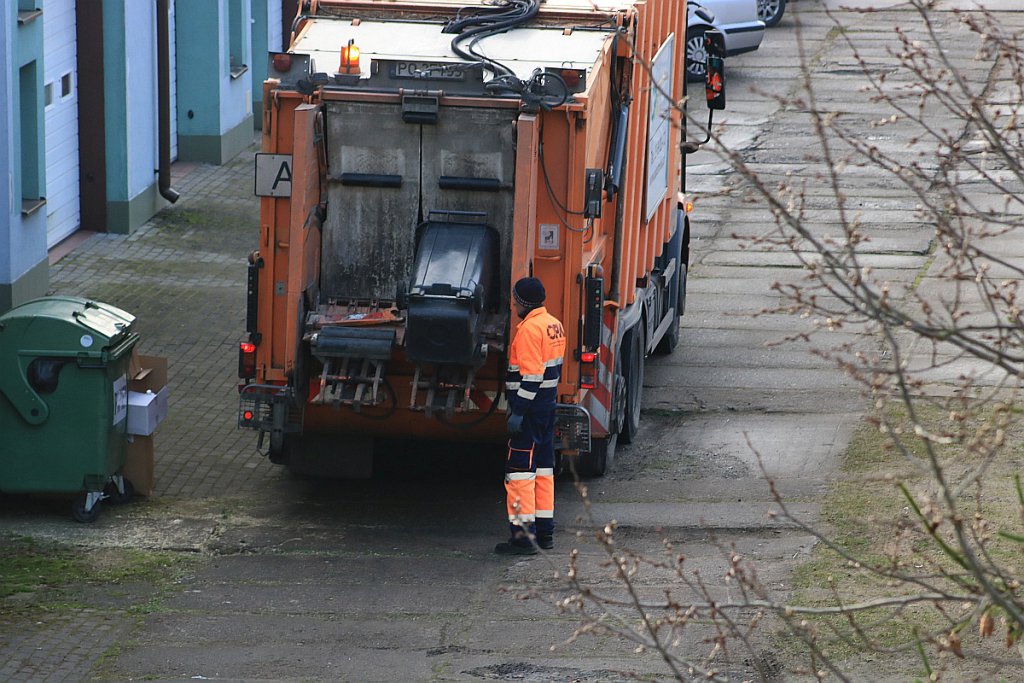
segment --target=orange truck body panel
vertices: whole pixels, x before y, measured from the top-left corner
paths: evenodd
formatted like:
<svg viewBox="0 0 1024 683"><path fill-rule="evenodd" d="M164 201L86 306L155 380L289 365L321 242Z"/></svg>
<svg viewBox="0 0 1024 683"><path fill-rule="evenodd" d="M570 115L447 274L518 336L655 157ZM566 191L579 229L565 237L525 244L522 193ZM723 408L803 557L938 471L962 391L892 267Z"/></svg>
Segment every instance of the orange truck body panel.
<svg viewBox="0 0 1024 683"><path fill-rule="evenodd" d="M491 91L463 92L441 78L404 87L374 87L387 68L395 79L405 66L457 60L452 54L427 57L422 52L441 30L437 15L453 16L467 1L319 0L297 22L290 53L312 55L308 75L326 70L329 82L308 86L279 73L264 85L263 153L289 159L291 193L261 198L257 315L249 336L256 342L254 383L292 387L301 406L303 432L500 442L505 429L500 397L505 368L503 358L516 322L509 295L512 283L527 274L540 278L547 288L547 309L564 323L569 347L558 392L561 403L589 406L593 438L607 438L614 430L616 369L623 333L643 334L645 353L659 342L651 333L682 306L659 304L671 274L685 271L684 219L678 195L683 189L682 116L672 104L684 101L686 4L680 0L613 1L550 0L531 22L495 39L495 51L512 63L536 61L536 69L554 68L565 85L574 75L561 67L568 62L583 79L569 98L552 106L527 106L526 97L494 96ZM498 246L492 265L496 272L478 342L487 350L457 381L406 353L409 332L400 295L387 296L388 257L400 262L398 282L408 281L427 211L472 208L480 196ZM316 352L329 326L366 327L373 323L395 335L388 360L367 359L357 368ZM608 169L617 143L624 144L622 184L613 193L608 174L599 195L600 216L586 217L588 171ZM470 168L488 166L494 190L438 191L455 168ZM584 300L586 276L603 277L599 344L584 344L584 320L597 314ZM360 83L334 75L340 49L351 40L362 50ZM424 95L433 102L437 122L404 124L387 112L405 115L411 100ZM448 406L419 404L418 378L432 371L434 395L447 396ZM597 351L597 386L588 387L579 354ZM390 45L373 45L374 27L394 21ZM673 59L661 62L662 83L651 86L657 54L670 48ZM399 235L384 248L363 234L368 230ZM627 129L615 135L620 113L617 102L629 101ZM365 278L370 296L348 294L347 286ZM352 263L359 248L374 256ZM421 51L401 55L405 42ZM362 172L390 164L399 170ZM416 200L421 214L410 220ZM563 42L572 56L558 54Z"/></svg>

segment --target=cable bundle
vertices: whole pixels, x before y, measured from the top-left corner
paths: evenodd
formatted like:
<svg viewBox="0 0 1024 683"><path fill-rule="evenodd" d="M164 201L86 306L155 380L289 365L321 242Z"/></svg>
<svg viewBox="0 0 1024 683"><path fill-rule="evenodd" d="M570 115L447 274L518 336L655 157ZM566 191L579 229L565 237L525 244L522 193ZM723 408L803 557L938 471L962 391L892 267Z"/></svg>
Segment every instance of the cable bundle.
<svg viewBox="0 0 1024 683"><path fill-rule="evenodd" d="M528 109L549 109L560 105L568 99L569 92L562 78L556 74L537 71L526 81L519 79L509 67L478 52L475 48L481 39L506 32L533 19L538 13L541 0L499 0L489 7L475 8L463 8L442 32L459 34L451 41L451 51L468 61L485 64L494 74L494 78L486 83L487 90L494 94L513 94L521 97ZM555 83L555 94L550 91L548 84ZM462 12L473 10L470 16L462 17Z"/></svg>
<svg viewBox="0 0 1024 683"><path fill-rule="evenodd" d="M451 43L451 48L454 53L471 62L482 62L488 64L496 76L514 76L508 67L477 52L475 48L481 39L503 33L534 18L540 9L540 0L501 0L490 7L474 8L464 8L458 12L456 18L445 27L443 33L458 33ZM464 10L476 10L471 16L460 17ZM468 46L462 46L468 41Z"/></svg>

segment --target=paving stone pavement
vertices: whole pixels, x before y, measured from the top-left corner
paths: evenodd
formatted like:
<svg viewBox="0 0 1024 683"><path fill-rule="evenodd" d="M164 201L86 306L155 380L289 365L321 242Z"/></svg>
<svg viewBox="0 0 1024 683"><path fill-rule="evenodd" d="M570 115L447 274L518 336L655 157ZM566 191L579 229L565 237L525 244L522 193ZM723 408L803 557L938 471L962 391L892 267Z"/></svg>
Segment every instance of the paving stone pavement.
<svg viewBox="0 0 1024 683"><path fill-rule="evenodd" d="M170 413L157 433L156 496L180 499L217 497L228 491L250 496L271 490L281 471L256 454L254 434L235 429L237 343L243 331L246 254L257 245L258 203L252 192L252 149L222 167L181 163L174 168L173 184L183 197L131 236L93 235L51 268L52 293L89 296L137 314L142 353L168 356L170 366ZM87 681L98 657L131 636L143 621L124 610L68 610L29 624L13 623L0 612L0 681ZM684 358L696 403L736 407L736 393L744 394L748 416L773 403L779 392L772 370L737 372L764 363L763 358L732 360L719 340L713 354ZM723 226L698 235L699 271L695 267L694 290L722 293L723 283L733 283L736 297L750 299L751 284L726 275L746 268L748 258L726 238L744 207L714 205L709 214L720 213ZM234 591L252 601L273 597L270 609L237 610L237 630L267 628L253 614L293 620L281 596L294 590L309 603L321 597L320 584L281 582L265 587L227 581L224 573L213 572L197 588L227 594ZM448 636L456 674L493 663L498 655L481 655L479 648L501 641L497 616L475 631L473 615L460 613L451 618L464 621L465 637ZM694 452L739 453L726 439L742 437L728 421L737 417L725 411L689 420L685 428ZM748 350L738 339L756 334L773 336L777 330L754 330L748 318L731 318L728 330L696 296L689 314L696 318L694 334L736 343L736 359ZM753 159L767 173L804 160L789 138L765 136ZM209 634L226 631L221 621L211 617L205 629L187 629L181 662L192 656L197 670L228 647L211 648ZM735 134L756 137L765 126L763 103L753 98L741 99L733 89L730 117L749 120L745 129L737 124ZM769 65L761 81L793 79L796 64L783 54L765 49L750 58L752 63ZM148 635L155 644L135 650L136 658L155 659L183 621L150 622ZM398 666L361 630L352 635L354 655L384 666ZM620 509L633 510L637 499L652 499L650 479L621 480ZM716 520L719 507L698 503L667 506L675 518ZM872 192L886 236L904 220L893 220L888 193ZM382 634L396 622L393 609L366 598L367 619L380 619ZM646 392L653 408L681 396L680 386L666 382ZM197 611L199 620L215 612L200 610L198 593L186 591L179 596L179 612ZM718 526L759 523L760 509L749 505L749 519L731 516ZM849 409L816 393L799 404L814 402L836 412ZM832 437L824 417L808 442L815 446ZM892 268L912 268L924 260L925 251L918 251ZM786 374L791 384L819 366L806 360L807 366ZM478 562L492 572L491 564L460 547L462 563ZM822 39L830 36L821 17L810 16ZM777 413L758 420L755 432L765 432ZM839 82L845 64L825 60ZM240 636L228 644L244 652L251 642ZM795 558L800 548L794 542L778 554ZM288 654L318 652L289 642ZM338 566L352 572L352 557L341 554ZM782 158L774 141L782 140L793 158ZM356 529L354 540L376 533L369 527ZM240 556L225 562L234 568L250 558ZM730 491L738 490L738 480L722 478ZM411 660L425 667L433 662L426 656ZM927 237L925 230L909 231L914 239ZM784 43L790 34L776 32L774 40ZM678 496L683 484L668 481ZM282 559L294 562L305 555L297 553ZM387 555L387 562L398 564L402 557ZM406 647L412 650L421 646L414 638ZM751 214L745 221L755 225L760 218ZM483 581L477 597L489 594ZM783 262L778 272L795 272ZM691 484L708 487L707 478ZM224 548L238 536L223 539ZM833 92L845 92L837 82ZM368 622L355 620L360 629ZM737 387L723 386L730 379Z"/></svg>
<svg viewBox="0 0 1024 683"><path fill-rule="evenodd" d="M258 146L254 146L223 166L189 163L175 165L171 183L182 197L131 235L94 234L50 268L51 293L86 297L117 306L136 316L140 352L169 358L169 414L156 432L156 495L206 497L230 490L242 494L256 490L281 473L256 453L254 432L237 430L237 344L244 332L246 256L257 245L259 201L253 194L252 157Z"/></svg>
<svg viewBox="0 0 1024 683"><path fill-rule="evenodd" d="M51 266L49 294L80 296L117 306L136 316L140 353L168 357L170 393L168 415L155 435L156 467L155 496L205 498L229 492L243 496L265 487L281 473L255 451L255 434L237 429L237 344L244 330L246 256L256 245L259 205L252 186L252 155L258 148L258 136L251 148L223 166L189 163L175 164L171 184L182 196L131 235L101 234L77 235L72 249ZM44 616L28 625L0 613L0 681L61 683L88 679L98 657L131 633L136 618L124 610L70 609Z"/></svg>
<svg viewBox="0 0 1024 683"><path fill-rule="evenodd" d="M62 683L87 680L99 654L125 637L131 629L133 621L122 613L89 609L69 609L57 614L48 614L36 621L27 630L23 623L15 626L0 618L0 633L4 633L4 641L0 651L0 682Z"/></svg>

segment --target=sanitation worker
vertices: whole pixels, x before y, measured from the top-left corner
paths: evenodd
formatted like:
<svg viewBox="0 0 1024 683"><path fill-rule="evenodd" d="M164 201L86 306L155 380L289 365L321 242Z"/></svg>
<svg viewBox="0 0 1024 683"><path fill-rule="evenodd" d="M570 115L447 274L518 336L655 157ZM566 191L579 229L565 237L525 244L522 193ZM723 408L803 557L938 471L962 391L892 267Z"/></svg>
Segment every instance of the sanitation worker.
<svg viewBox="0 0 1024 683"><path fill-rule="evenodd" d="M517 280L512 291L517 315L522 319L509 349L509 363L506 381L507 417L509 444L505 479L510 535L509 541L496 544L495 552L504 555L529 555L537 552L527 532L535 537L538 547L553 549L554 515L554 428L557 385L560 379L566 342L563 324L544 309L545 289L539 278L528 277Z"/></svg>

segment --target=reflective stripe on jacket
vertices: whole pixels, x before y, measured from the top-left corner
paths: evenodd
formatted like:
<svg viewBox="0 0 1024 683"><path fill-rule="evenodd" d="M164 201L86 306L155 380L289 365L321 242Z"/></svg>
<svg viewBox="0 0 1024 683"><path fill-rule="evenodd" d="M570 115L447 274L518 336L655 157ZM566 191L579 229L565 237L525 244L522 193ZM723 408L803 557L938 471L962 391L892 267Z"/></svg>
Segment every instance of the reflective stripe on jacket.
<svg viewBox="0 0 1024 683"><path fill-rule="evenodd" d="M506 394L511 411L525 415L533 406L549 407L555 404L566 344L566 340L563 326L556 318L547 313L546 308L540 307L530 311L522 322L518 324L516 334L509 349L509 363L506 381Z"/></svg>

